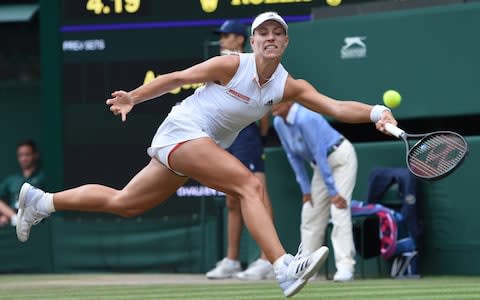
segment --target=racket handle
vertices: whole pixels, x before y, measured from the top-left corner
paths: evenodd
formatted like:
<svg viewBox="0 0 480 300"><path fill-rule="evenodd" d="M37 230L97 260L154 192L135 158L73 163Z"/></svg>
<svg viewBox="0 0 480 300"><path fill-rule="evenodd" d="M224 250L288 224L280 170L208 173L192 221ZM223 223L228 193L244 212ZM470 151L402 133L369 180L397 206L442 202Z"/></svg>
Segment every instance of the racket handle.
<svg viewBox="0 0 480 300"><path fill-rule="evenodd" d="M389 133L398 138L399 138L406 132L401 129L390 123L386 123L385 126L385 128Z"/></svg>

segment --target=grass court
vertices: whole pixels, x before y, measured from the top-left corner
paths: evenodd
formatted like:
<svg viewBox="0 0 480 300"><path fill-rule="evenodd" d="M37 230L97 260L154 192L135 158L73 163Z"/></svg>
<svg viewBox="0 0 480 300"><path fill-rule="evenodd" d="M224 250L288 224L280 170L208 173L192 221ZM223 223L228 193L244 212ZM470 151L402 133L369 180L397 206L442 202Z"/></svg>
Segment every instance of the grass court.
<svg viewBox="0 0 480 300"><path fill-rule="evenodd" d="M53 275L0 275L0 299L141 299L239 299L286 299L274 281L246 282L235 280L223 280L213 281L205 279L203 274L188 274L184 275L174 274L85 274L79 275L61 274ZM320 279L311 282L299 293L292 299L322 299L363 300L384 299L401 300L476 299L480 299L480 277L461 277L437 276L418 279L358 279L349 283L336 283Z"/></svg>

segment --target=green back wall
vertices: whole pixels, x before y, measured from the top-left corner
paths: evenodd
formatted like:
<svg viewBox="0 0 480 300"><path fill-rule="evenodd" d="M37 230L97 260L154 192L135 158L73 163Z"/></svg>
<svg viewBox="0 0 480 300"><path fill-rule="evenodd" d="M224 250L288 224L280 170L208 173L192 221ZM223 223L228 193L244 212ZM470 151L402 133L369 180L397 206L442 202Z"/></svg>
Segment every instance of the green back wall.
<svg viewBox="0 0 480 300"><path fill-rule="evenodd" d="M356 99L372 104L381 103L384 90L395 89L402 94L404 102L394 113L401 119L407 118L475 114L480 112L477 89L480 82L477 67L480 63L480 41L475 38L480 27L480 3L470 3L459 5L449 5L433 8L399 11L352 17L318 20L290 25L289 30L290 42L284 65L294 77L307 79L322 92L337 99ZM341 51L347 37L362 37L366 52L366 57L341 59ZM349 47L350 51L361 51L362 46L354 45Z"/></svg>

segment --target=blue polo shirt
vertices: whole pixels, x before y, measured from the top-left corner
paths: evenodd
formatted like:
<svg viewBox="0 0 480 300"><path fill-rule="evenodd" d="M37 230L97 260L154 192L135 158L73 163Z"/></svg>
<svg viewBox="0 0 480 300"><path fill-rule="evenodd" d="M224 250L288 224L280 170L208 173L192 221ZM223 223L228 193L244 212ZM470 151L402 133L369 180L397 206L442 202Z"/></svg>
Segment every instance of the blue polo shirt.
<svg viewBox="0 0 480 300"><path fill-rule="evenodd" d="M311 193L311 184L304 162L314 162L317 166L322 174L330 196L335 196L337 192L331 168L328 162L328 150L337 143L343 136L333 128L323 116L304 107L295 102L290 109L286 120L278 116L274 118L274 127L286 152L289 161L295 173L297 182L299 183L302 193L307 194Z"/></svg>

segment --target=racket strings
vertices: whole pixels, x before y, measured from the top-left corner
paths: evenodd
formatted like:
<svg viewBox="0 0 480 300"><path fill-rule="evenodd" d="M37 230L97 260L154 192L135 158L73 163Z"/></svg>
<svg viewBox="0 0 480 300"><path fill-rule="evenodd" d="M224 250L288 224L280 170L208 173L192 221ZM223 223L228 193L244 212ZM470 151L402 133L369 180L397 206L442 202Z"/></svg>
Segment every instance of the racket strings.
<svg viewBox="0 0 480 300"><path fill-rule="evenodd" d="M451 152L460 149L458 148L463 146L459 144L455 145L448 143L447 139L443 138L443 139L438 138L436 139L432 139L424 142L426 145L433 149L437 149L441 146L440 153L435 153L430 155L433 156L433 160L437 160L438 168L436 168L440 170L444 169L445 170L456 164L460 160L462 156L457 152L453 159L447 157L449 153L453 153ZM436 152L436 150L433 150L433 152ZM417 150L416 152L421 152ZM428 162L428 156L427 159Z"/></svg>
<svg viewBox="0 0 480 300"><path fill-rule="evenodd" d="M434 177L439 176L448 172L461 162L467 151L467 147L464 139L453 133L444 133L440 134L434 134L425 138L412 148L408 155L408 163L412 172L423 177Z"/></svg>
<svg viewBox="0 0 480 300"><path fill-rule="evenodd" d="M453 138L448 136L434 136L424 141L423 141L421 145L412 151L412 157L418 163L432 172L443 172L448 171L451 167L456 165L460 161L463 156L463 154L461 150L465 148L461 139L459 140L455 135ZM417 158L420 156L424 156L425 161ZM426 157L425 156L426 149L433 149L428 151ZM455 156L448 155L453 153Z"/></svg>
<svg viewBox="0 0 480 300"><path fill-rule="evenodd" d="M415 166L423 170L426 174L430 173L435 175L440 174L449 170L461 160L463 156L461 149L464 148L461 142L457 143L458 139L455 140L450 137L435 136L428 139L429 140L422 141L422 144L415 148L411 153L412 163L417 165ZM452 153L454 154L454 156L448 155Z"/></svg>

